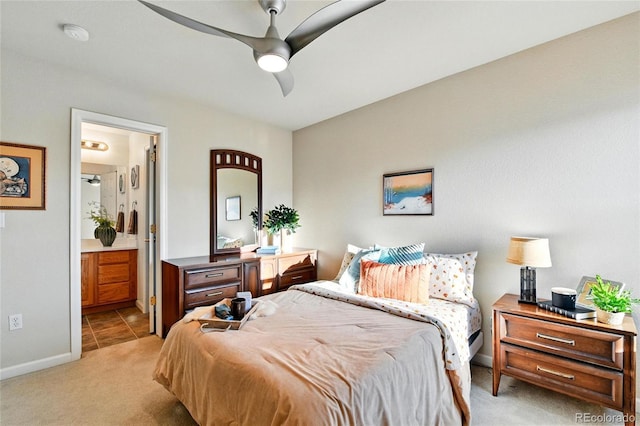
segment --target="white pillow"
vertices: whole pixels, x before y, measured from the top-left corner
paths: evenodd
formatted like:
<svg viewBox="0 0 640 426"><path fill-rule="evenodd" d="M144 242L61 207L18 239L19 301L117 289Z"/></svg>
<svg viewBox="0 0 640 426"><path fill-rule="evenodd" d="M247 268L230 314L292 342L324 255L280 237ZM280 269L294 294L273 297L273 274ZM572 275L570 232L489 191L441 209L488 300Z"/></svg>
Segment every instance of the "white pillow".
<svg viewBox="0 0 640 426"><path fill-rule="evenodd" d="M429 296L446 300L470 305L474 304L473 290L474 282L474 274L476 262L477 251L460 254L443 254L425 253L424 256L431 265L431 270L429 288Z"/></svg>

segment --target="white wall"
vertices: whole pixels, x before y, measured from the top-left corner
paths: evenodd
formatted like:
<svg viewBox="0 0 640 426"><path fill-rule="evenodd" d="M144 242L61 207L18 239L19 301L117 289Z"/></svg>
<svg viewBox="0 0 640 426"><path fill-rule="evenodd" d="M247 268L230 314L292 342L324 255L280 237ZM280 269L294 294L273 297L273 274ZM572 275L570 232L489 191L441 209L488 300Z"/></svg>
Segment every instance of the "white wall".
<svg viewBox="0 0 640 426"><path fill-rule="evenodd" d="M550 297L551 286L576 287L583 275L597 275L624 282L640 297L640 103L638 13L432 83L294 133L294 205L300 212L302 227L296 235L296 244L319 248L319 276L330 280L335 276L347 243L397 245L425 241L427 251L455 253L478 249L475 292L483 308L485 340L481 353L491 355L491 304L506 292L519 293L519 267L504 262L510 235L540 236L549 237L553 268L538 269L539 297ZM434 216L382 216L382 175L386 173L434 167Z"/></svg>
<svg viewBox="0 0 640 426"><path fill-rule="evenodd" d="M168 235L158 236L168 242L169 258L207 254L209 250L209 149L232 148L250 152L263 158L264 201L266 206L292 202L292 132L186 101L162 98L138 91L132 87L120 87L80 73L43 63L3 48L1 52L1 140L47 147L46 197L48 207L43 211L4 211L6 227L0 230L2 244L0 298L0 364L1 372L44 360L55 363L70 353L70 305L69 241L70 133L71 107L164 126L168 128L169 144L167 148L168 168ZM22 312L24 329L8 333L8 315Z"/></svg>

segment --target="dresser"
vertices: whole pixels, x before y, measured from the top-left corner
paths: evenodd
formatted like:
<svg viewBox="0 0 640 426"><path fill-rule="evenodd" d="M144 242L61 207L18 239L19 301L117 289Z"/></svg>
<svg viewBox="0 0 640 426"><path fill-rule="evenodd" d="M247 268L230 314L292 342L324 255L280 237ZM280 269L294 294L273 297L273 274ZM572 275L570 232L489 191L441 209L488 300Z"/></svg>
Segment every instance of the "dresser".
<svg viewBox="0 0 640 426"><path fill-rule="evenodd" d="M82 313L87 314L135 306L137 295L137 249L128 249L124 250L115 250L88 252L81 253L81 299Z"/></svg>
<svg viewBox="0 0 640 426"><path fill-rule="evenodd" d="M634 425L636 398L636 342L637 332L632 318L628 315L621 326L612 326L598 322L594 319L575 320L548 311L531 304L518 304L518 295L506 294L493 305L493 395L497 397L501 375L507 375L555 391L590 402L621 411L626 425Z"/></svg>
<svg viewBox="0 0 640 426"><path fill-rule="evenodd" d="M200 306L212 305L225 298L232 298L240 291L250 291L253 298L274 292L286 290L289 286L317 280L317 249L293 249L288 252L275 255L259 255L253 252L229 255L205 256L162 260L162 336L166 336L171 326L184 316L186 312Z"/></svg>

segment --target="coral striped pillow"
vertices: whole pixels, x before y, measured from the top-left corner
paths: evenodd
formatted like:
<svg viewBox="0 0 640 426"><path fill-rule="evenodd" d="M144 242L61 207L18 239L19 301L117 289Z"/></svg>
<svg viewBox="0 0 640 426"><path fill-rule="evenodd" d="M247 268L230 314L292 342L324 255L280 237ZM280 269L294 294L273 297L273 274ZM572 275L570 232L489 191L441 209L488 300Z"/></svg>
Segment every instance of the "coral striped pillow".
<svg viewBox="0 0 640 426"><path fill-rule="evenodd" d="M429 297L429 290L430 266L426 264L407 265L387 264L380 263L373 261L369 261L362 259L361 266L360 280L358 290L358 294L366 295L372 297L390 298L415 303L428 303Z"/></svg>

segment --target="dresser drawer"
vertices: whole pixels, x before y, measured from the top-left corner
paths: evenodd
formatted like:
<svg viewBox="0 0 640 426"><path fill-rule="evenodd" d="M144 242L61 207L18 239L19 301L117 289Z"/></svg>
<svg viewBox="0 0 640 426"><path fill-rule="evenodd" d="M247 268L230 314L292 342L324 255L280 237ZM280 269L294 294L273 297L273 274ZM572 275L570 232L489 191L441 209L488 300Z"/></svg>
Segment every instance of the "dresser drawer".
<svg viewBox="0 0 640 426"><path fill-rule="evenodd" d="M198 306L205 305L214 304L225 298L234 298L240 290L240 283L232 283L232 284L221 286L216 286L185 292L184 301L184 310L192 309Z"/></svg>
<svg viewBox="0 0 640 426"><path fill-rule="evenodd" d="M501 321L503 322L501 341L554 354L588 362L603 366L623 370L623 346L624 340L623 336L584 328L532 319L506 313L501 313Z"/></svg>
<svg viewBox="0 0 640 426"><path fill-rule="evenodd" d="M283 257L278 259L278 274L283 275L288 273L292 273L297 270L311 268L315 268L315 257L310 254L304 253L302 254Z"/></svg>
<svg viewBox="0 0 640 426"><path fill-rule="evenodd" d="M241 281L242 274L241 265L235 265L231 266L228 266L216 268L211 268L192 270L186 270L185 273L184 285L185 289L195 288L232 281Z"/></svg>
<svg viewBox="0 0 640 426"><path fill-rule="evenodd" d="M284 274L280 277L278 285L279 289L283 289L296 284L301 284L313 281L315 278L315 268L308 268L306 269L302 269L287 273Z"/></svg>
<svg viewBox="0 0 640 426"><path fill-rule="evenodd" d="M612 408L623 409L623 374L620 372L562 358L552 355L503 343L500 347L501 355L501 372L541 386L573 396L579 397L592 402L604 404Z"/></svg>
<svg viewBox="0 0 640 426"><path fill-rule="evenodd" d="M126 251L113 251L99 252L98 257L98 264L103 265L103 264L122 263L129 263L129 250Z"/></svg>

